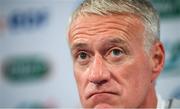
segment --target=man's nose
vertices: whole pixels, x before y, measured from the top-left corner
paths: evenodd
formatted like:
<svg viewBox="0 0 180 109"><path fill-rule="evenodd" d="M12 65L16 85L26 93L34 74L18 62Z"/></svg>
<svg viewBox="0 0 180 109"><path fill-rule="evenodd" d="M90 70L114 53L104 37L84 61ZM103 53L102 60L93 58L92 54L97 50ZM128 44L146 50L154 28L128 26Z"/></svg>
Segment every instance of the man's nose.
<svg viewBox="0 0 180 109"><path fill-rule="evenodd" d="M91 67L90 69L89 76L88 78L90 82L98 85L101 85L109 81L110 79L110 73L107 68L104 64L103 59L100 55L96 55L93 62Z"/></svg>

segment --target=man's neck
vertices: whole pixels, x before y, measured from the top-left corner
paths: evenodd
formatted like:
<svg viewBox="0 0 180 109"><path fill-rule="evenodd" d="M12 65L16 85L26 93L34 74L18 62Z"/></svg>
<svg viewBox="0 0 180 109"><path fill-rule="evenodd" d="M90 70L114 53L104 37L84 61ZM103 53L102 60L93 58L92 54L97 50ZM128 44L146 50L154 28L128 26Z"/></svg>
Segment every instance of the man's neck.
<svg viewBox="0 0 180 109"><path fill-rule="evenodd" d="M146 97L145 98L144 102L142 104L139 108L152 108L156 109L157 105L157 98L156 94L155 89L156 88L152 87L148 90L150 91L148 92Z"/></svg>

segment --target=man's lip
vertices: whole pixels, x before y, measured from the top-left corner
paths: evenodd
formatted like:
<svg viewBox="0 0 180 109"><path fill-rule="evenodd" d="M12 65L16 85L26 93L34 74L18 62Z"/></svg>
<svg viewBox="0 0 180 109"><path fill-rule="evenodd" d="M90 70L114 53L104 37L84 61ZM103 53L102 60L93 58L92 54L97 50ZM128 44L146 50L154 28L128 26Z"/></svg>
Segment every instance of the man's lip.
<svg viewBox="0 0 180 109"><path fill-rule="evenodd" d="M110 91L103 91L101 92L96 92L90 93L87 97L88 99L95 95L100 94L107 94L118 95L118 93Z"/></svg>

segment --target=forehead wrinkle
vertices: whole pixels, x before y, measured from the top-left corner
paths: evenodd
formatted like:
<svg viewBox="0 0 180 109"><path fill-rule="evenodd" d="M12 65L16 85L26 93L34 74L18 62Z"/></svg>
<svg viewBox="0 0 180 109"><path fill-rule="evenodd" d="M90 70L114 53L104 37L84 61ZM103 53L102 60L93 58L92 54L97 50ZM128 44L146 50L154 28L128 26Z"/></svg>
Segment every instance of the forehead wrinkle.
<svg viewBox="0 0 180 109"><path fill-rule="evenodd" d="M109 22L104 22L100 24L95 25L87 29L90 29L87 31L95 33L107 32L106 31L115 29L116 30L120 30L124 31L127 30L128 26L129 25L122 24L118 22L108 21ZM122 27L124 28L121 28Z"/></svg>
<svg viewBox="0 0 180 109"><path fill-rule="evenodd" d="M74 41L77 37L78 39L78 36L82 37L82 36L86 37L84 36L92 36L97 34L106 33L104 32L109 32L113 31L112 32L117 30L118 31L123 33L123 35L129 35L128 28L130 26L126 25L128 24L124 25L123 24L111 21L109 22L109 21L102 24L96 24L95 26L91 27L84 27L82 26L75 29L71 36ZM115 24L113 25L108 25L110 24ZM124 26L123 27L123 28L120 27Z"/></svg>
<svg viewBox="0 0 180 109"><path fill-rule="evenodd" d="M69 32L69 41L72 42L75 40L78 40L80 38L86 38L86 36L92 36L95 34L88 32L87 33L87 29L82 27L78 27L80 28L73 31L75 32Z"/></svg>
<svg viewBox="0 0 180 109"><path fill-rule="evenodd" d="M72 35L71 36L73 37L79 34L81 34L92 35L96 33L105 32L107 28L108 30L112 29L115 29L120 30L127 34L126 30L127 31L129 30L131 26L134 26L134 22L130 22L129 20L125 20L125 22L118 22L116 18L115 20L117 21L113 21L108 19L107 20L93 23L91 22L87 23L89 22L86 22L82 25L75 25L71 30Z"/></svg>
<svg viewBox="0 0 180 109"><path fill-rule="evenodd" d="M105 27L103 26L107 27L110 25L108 24L113 24L113 26L118 26L116 27L121 26L128 27L128 25L132 22L121 22L121 23L117 21L114 21L110 20L110 22L108 18L107 20L99 22L94 22L96 23L92 22L94 23L91 22L87 23L89 22L84 23L83 26L78 24L78 25L75 26L71 28L71 32L73 32L80 29L87 29L90 31L96 30L101 28L98 28L102 26Z"/></svg>

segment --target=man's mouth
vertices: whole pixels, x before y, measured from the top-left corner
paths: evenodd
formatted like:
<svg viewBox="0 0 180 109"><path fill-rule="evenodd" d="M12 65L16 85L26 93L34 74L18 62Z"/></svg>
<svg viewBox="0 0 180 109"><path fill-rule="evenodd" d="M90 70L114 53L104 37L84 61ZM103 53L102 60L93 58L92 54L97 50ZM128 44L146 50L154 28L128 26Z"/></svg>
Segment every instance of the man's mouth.
<svg viewBox="0 0 180 109"><path fill-rule="evenodd" d="M103 95L118 95L118 93L110 91L100 91L98 92L99 91L90 93L87 97L88 99L94 96Z"/></svg>

